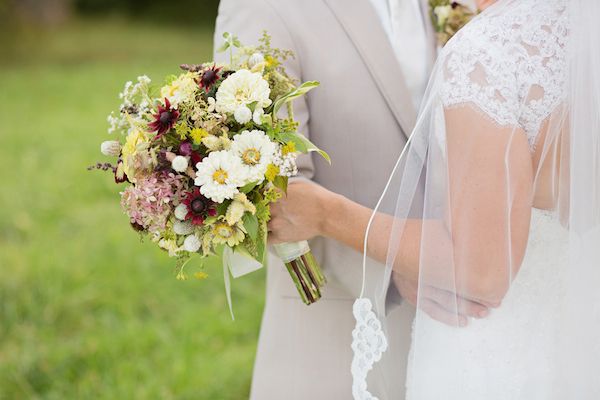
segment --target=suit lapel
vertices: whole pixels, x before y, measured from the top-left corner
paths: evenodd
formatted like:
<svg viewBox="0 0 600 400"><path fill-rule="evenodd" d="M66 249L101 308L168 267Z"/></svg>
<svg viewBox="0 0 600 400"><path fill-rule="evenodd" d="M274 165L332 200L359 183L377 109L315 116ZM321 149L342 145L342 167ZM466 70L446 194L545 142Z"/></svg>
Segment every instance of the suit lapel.
<svg viewBox="0 0 600 400"><path fill-rule="evenodd" d="M401 68L395 56L394 51L375 11L368 0L324 0L346 32L364 61L378 88L406 136L410 135L414 127L416 114Z"/></svg>

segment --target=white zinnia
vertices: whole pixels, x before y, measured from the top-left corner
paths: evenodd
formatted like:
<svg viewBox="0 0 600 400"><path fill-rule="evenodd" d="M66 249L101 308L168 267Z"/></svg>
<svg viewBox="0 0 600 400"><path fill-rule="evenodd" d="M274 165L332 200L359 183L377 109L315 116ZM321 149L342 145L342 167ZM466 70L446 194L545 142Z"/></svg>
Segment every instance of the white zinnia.
<svg viewBox="0 0 600 400"><path fill-rule="evenodd" d="M201 247L201 243L198 237L194 234L195 235L188 235L184 241L183 246L184 250L191 253L195 253L198 252Z"/></svg>
<svg viewBox="0 0 600 400"><path fill-rule="evenodd" d="M185 204L181 203L175 208L174 213L175 216L178 220L183 221L185 220L189 211L187 206Z"/></svg>
<svg viewBox="0 0 600 400"><path fill-rule="evenodd" d="M119 142L117 141L104 141L101 145L101 153L106 156L118 157L120 154L121 150L121 146Z"/></svg>
<svg viewBox="0 0 600 400"><path fill-rule="evenodd" d="M263 131L257 130L245 131L235 136L232 145L231 150L240 160L246 176L246 183L254 182L263 183L268 166L272 161L277 147Z"/></svg>
<svg viewBox="0 0 600 400"><path fill-rule="evenodd" d="M221 84L216 94L216 111L232 114L241 106L247 106L256 102L255 106L261 108L265 108L271 105L269 84L260 73L254 73L246 69L242 69L227 77Z"/></svg>
<svg viewBox="0 0 600 400"><path fill-rule="evenodd" d="M237 108L234 113L234 117L236 121L240 124L245 124L249 122L253 118L253 114L251 110L246 106L245 105Z"/></svg>
<svg viewBox="0 0 600 400"><path fill-rule="evenodd" d="M190 221L175 221L173 225L173 232L177 234L178 235L189 235L194 232L194 227Z"/></svg>
<svg viewBox="0 0 600 400"><path fill-rule="evenodd" d="M188 160L186 157L182 156L176 156L172 161L172 167L176 172L180 172L181 173L186 171L188 167Z"/></svg>
<svg viewBox="0 0 600 400"><path fill-rule="evenodd" d="M245 183L244 169L239 158L229 151L220 151L210 153L208 157L204 158L197 166L195 185L200 187L200 192L206 197L218 203L222 203L226 199L232 199L239 191L237 189Z"/></svg>

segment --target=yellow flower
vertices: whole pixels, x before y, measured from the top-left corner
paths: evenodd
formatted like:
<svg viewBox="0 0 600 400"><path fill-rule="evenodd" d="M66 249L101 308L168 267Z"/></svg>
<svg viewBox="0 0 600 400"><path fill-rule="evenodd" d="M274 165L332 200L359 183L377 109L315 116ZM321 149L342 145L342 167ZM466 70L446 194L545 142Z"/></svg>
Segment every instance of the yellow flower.
<svg viewBox="0 0 600 400"><path fill-rule="evenodd" d="M225 218L229 225L234 225L240 222L245 212L249 212L252 214L256 214L256 209L255 205L250 202L247 197L244 193L239 193L234 196L234 200L228 207Z"/></svg>
<svg viewBox="0 0 600 400"><path fill-rule="evenodd" d="M196 82L197 74L189 72L179 76L172 83L161 88L161 98L167 98L176 109L180 103L192 100L198 88L198 84Z"/></svg>
<svg viewBox="0 0 600 400"><path fill-rule="evenodd" d="M275 178L279 175L280 171L279 167L273 164L269 164L267 168L267 170L265 174L266 179L270 182L273 182Z"/></svg>
<svg viewBox="0 0 600 400"><path fill-rule="evenodd" d="M234 225L230 225L224 221L220 221L215 223L213 227L211 232L213 237L213 242L216 244L226 244L230 247L233 247L243 242L245 237L245 230L242 225L238 223Z"/></svg>
<svg viewBox="0 0 600 400"><path fill-rule="evenodd" d="M185 140L190 130L189 125L185 122L181 122L176 125L175 128L176 133L178 134L181 140Z"/></svg>
<svg viewBox="0 0 600 400"><path fill-rule="evenodd" d="M287 144L282 147L281 152L282 150L282 155L284 156L288 154L295 153L296 151L296 147L294 142L288 142Z"/></svg>
<svg viewBox="0 0 600 400"><path fill-rule="evenodd" d="M149 140L147 134L139 129L135 129L130 132L122 149L123 169L125 173L131 182L135 182L136 172L133 167L133 159L140 151L144 151L148 148Z"/></svg>
<svg viewBox="0 0 600 400"><path fill-rule="evenodd" d="M203 280L207 279L209 275L206 273L201 271L194 273L194 277L199 280Z"/></svg>
<svg viewBox="0 0 600 400"><path fill-rule="evenodd" d="M280 63L277 59L271 56L267 55L265 58L265 62L266 61L268 67L277 67Z"/></svg>
<svg viewBox="0 0 600 400"><path fill-rule="evenodd" d="M189 134L189 135L192 139L195 145L199 145L203 142L202 141L203 138L208 136L209 134L206 130L199 128L193 128Z"/></svg>

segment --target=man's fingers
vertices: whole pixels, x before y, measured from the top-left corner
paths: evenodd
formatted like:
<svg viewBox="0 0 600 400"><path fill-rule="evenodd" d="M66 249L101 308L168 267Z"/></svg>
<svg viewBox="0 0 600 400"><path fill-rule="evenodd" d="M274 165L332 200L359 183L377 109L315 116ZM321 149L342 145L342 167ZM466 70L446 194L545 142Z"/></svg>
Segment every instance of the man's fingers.
<svg viewBox="0 0 600 400"><path fill-rule="evenodd" d="M437 303L433 301L426 298L419 299L419 308L427 314L432 318L440 322L450 326L459 327L465 327L468 323L468 319L464 316L453 313L446 310Z"/></svg>

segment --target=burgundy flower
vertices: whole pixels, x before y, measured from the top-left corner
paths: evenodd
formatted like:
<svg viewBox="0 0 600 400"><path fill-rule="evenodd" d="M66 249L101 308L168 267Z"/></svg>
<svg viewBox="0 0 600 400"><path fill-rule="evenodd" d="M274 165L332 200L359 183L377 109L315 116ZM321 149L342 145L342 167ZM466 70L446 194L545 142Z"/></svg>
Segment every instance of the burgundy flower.
<svg viewBox="0 0 600 400"><path fill-rule="evenodd" d="M192 164L194 167L203 160L204 157L199 153L195 151L193 151L190 156L192 161Z"/></svg>
<svg viewBox="0 0 600 400"><path fill-rule="evenodd" d="M155 120L149 124L149 128L153 131L157 132L155 139L159 139L165 133L172 129L180 115L179 111L171 107L169 100L165 98L165 106L158 106L157 112L154 116Z"/></svg>
<svg viewBox="0 0 600 400"><path fill-rule="evenodd" d="M212 87L220 78L219 74L222 68L220 67L217 68L215 64L209 68L204 70L201 74L199 84L201 88L205 89L206 92L209 92Z"/></svg>
<svg viewBox="0 0 600 400"><path fill-rule="evenodd" d="M202 195L199 188L195 188L192 192L188 192L182 202L187 207L188 213L185 220L191 220L192 224L197 225L202 225L208 216L216 216L217 212L216 208L216 204Z"/></svg>

